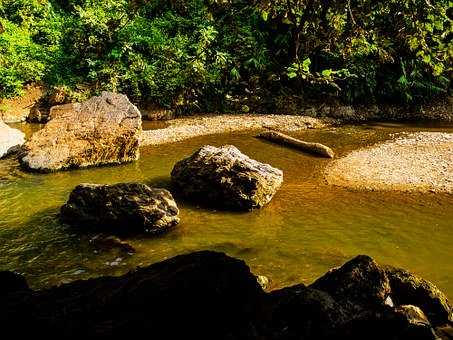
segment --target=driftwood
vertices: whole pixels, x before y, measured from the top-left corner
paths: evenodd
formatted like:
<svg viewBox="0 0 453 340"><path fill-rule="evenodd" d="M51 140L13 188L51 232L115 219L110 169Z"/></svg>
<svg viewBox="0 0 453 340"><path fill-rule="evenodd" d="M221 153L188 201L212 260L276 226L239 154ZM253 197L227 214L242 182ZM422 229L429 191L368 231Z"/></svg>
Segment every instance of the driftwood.
<svg viewBox="0 0 453 340"><path fill-rule="evenodd" d="M296 148L303 151L319 155L323 157L332 158L334 157L334 153L332 149L322 144L318 143L312 143L303 141L284 134L276 131L267 131L258 135L258 137L275 143L292 147Z"/></svg>

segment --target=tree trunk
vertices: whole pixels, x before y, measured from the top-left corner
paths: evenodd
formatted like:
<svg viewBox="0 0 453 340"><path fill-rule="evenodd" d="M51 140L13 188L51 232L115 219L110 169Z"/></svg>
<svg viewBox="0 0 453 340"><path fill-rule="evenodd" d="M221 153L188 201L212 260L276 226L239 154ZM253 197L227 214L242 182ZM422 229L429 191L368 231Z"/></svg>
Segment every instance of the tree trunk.
<svg viewBox="0 0 453 340"><path fill-rule="evenodd" d="M322 144L318 143L312 143L303 141L284 134L276 131L267 131L258 135L257 137L282 145L291 147L307 152L328 158L334 158L334 153L332 149Z"/></svg>

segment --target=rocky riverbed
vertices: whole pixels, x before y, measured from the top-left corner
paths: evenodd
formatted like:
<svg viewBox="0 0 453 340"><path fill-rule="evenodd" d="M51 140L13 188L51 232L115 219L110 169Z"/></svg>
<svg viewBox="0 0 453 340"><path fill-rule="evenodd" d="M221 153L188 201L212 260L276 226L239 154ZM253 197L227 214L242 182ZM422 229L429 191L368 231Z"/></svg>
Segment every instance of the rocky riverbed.
<svg viewBox="0 0 453 340"><path fill-rule="evenodd" d="M453 133L431 132L421 132L409 134L399 134L392 140L367 148L357 150L338 160L326 169L326 177L329 183L337 185L359 189L376 190L393 190L431 192L442 192L453 193Z"/></svg>

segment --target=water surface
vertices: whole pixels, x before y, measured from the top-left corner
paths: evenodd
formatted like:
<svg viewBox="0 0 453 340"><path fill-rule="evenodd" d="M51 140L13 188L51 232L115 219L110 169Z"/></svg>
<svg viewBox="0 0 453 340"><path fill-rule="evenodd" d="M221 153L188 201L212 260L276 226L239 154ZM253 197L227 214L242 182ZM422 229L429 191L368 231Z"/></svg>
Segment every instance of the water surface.
<svg viewBox="0 0 453 340"><path fill-rule="evenodd" d="M245 260L255 273L268 276L276 288L301 282L309 283L334 266L339 265L358 254L368 254L380 262L404 267L434 282L453 298L453 268L452 253L453 233L453 195L388 192L358 192L326 185L322 173L329 160L310 156L294 150L284 148L253 138L254 132L246 133L200 137L174 144L143 148L138 162L121 166L96 168L51 174L30 174L21 171L15 160L0 160L0 269L17 271L24 274L34 289L76 280L103 275L118 275L138 266L144 266L183 253L204 249L221 251ZM284 184L271 203L263 209L247 213L234 213L209 209L178 201L181 211L181 224L166 234L157 237L139 236L126 240L138 250L133 256L114 250L97 251L90 241L96 234L84 235L58 222L58 211L75 185L83 182L108 183L139 181L158 186L168 186L170 172L175 162L205 144L219 145L233 144L249 156L284 170ZM307 140L323 142L333 147L340 156L356 148L389 138L390 134L405 131L453 131L450 127L432 127L428 128L383 124L310 130L295 134ZM31 134L30 125L18 125Z"/></svg>

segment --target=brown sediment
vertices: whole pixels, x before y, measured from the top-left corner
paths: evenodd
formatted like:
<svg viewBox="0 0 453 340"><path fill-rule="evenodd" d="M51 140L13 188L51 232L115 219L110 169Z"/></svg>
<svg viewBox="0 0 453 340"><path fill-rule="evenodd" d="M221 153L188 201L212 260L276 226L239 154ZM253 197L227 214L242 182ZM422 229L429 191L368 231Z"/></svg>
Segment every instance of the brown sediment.
<svg viewBox="0 0 453 340"><path fill-rule="evenodd" d="M416 133L399 135L396 139L368 148L357 150L338 160L328 167L325 174L328 183L341 186L367 190L394 190L428 192L442 192L453 193L453 134L437 132L420 132Z"/></svg>

